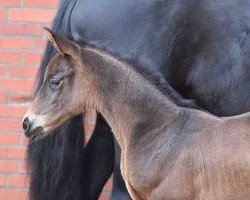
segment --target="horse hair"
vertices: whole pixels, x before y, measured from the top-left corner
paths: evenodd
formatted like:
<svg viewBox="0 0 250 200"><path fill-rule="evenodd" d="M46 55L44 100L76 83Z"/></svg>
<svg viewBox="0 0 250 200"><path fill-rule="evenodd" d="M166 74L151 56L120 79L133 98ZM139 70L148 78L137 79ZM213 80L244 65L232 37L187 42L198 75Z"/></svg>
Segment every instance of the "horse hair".
<svg viewBox="0 0 250 200"><path fill-rule="evenodd" d="M86 195L87 188L84 182L83 172L85 171L84 162L84 151L83 147L84 141L84 137L82 117L78 116L64 125L53 133L51 136L46 138L41 141L30 143L28 147L28 167L31 176L30 189L30 200L51 200L58 199L65 200L72 199L76 200L84 199L84 195ZM71 37L69 23L71 11L75 4L76 0L72 1L62 0L56 16L53 23L53 31L54 31L69 38ZM38 74L36 88L36 94L41 85L47 65L56 52L50 44L47 44L42 62Z"/></svg>

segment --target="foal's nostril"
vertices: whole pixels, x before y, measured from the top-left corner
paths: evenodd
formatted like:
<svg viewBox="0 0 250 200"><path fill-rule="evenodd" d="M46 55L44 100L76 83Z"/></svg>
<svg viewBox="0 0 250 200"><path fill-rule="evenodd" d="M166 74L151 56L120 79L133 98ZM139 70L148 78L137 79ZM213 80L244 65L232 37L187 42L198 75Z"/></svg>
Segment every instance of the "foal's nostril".
<svg viewBox="0 0 250 200"><path fill-rule="evenodd" d="M23 122L23 128L26 132L30 127L30 123L28 118L26 117Z"/></svg>

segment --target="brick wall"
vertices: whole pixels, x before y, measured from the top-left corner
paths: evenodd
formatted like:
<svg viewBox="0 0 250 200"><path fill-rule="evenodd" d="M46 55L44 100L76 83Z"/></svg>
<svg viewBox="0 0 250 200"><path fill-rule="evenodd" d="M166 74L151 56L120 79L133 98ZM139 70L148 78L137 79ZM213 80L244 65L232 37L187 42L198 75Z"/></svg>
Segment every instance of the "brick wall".
<svg viewBox="0 0 250 200"><path fill-rule="evenodd" d="M28 199L27 190L29 179L26 172L25 161L27 140L23 135L21 129L21 119L29 103L30 95L33 88L34 80L41 58L45 46L46 38L42 28L49 25L54 16L59 0L0 0L0 200L23 200ZM108 199L111 182L105 187L101 200ZM91 118L85 128L90 132L93 127Z"/></svg>

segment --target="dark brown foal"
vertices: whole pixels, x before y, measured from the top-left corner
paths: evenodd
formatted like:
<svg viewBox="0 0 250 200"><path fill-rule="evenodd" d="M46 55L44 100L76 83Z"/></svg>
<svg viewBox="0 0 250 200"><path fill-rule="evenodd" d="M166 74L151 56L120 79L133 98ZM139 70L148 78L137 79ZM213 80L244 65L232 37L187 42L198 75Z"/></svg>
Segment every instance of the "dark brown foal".
<svg viewBox="0 0 250 200"><path fill-rule="evenodd" d="M48 65L44 81L37 96L24 118L24 130L35 140L43 138L64 122L88 108L93 108L101 113L112 129L115 136L121 147L121 170L129 192L133 199L174 200L250 200L250 113L230 118L219 118L201 111L179 107L172 102L155 87L150 82L147 78L135 71L132 67L109 54L99 50L87 47L82 48L76 44L49 31L48 30L49 39L59 52Z"/></svg>

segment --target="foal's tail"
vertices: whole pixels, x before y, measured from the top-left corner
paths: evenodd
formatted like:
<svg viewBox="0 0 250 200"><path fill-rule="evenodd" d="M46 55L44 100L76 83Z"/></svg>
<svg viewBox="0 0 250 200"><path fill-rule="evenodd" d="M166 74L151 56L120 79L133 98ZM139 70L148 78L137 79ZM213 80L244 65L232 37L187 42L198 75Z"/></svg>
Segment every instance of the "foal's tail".
<svg viewBox="0 0 250 200"><path fill-rule="evenodd" d="M75 200L86 199L86 193L84 183L84 155L83 148L84 138L82 118L83 117L79 116L65 124L50 136L40 141L29 144L28 153L28 164L31 175L30 192L30 200L68 200L70 199ZM71 33L69 23L71 12L74 7L76 0L62 0L53 24L53 31L61 35L71 38ZM38 75L37 90L41 86L43 79L45 70L48 63L55 53L55 51L51 45L47 44L43 60L40 67Z"/></svg>

